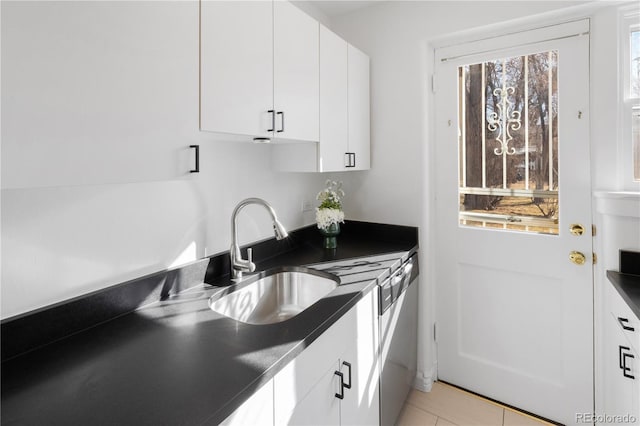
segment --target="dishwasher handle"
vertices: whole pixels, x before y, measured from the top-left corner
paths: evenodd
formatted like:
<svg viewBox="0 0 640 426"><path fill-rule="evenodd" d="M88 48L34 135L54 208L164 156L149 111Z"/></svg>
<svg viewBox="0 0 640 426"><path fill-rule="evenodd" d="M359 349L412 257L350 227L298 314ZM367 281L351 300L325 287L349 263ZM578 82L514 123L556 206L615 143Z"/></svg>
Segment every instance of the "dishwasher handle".
<svg viewBox="0 0 640 426"><path fill-rule="evenodd" d="M417 277L419 273L417 254L414 254L389 277L379 286L379 315L382 316L409 286L415 277Z"/></svg>

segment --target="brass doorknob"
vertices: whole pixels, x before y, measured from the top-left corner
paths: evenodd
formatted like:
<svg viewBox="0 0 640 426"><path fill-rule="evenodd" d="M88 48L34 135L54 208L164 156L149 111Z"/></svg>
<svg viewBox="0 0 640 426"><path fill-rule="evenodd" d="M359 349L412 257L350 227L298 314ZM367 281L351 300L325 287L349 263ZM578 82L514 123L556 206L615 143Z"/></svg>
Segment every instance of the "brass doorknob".
<svg viewBox="0 0 640 426"><path fill-rule="evenodd" d="M577 265L581 265L585 264L586 258L584 254L580 252L576 251L571 251L569 255L569 257L570 261Z"/></svg>
<svg viewBox="0 0 640 426"><path fill-rule="evenodd" d="M584 226L580 224L571 224L569 229L572 235L579 236L583 235L585 230Z"/></svg>

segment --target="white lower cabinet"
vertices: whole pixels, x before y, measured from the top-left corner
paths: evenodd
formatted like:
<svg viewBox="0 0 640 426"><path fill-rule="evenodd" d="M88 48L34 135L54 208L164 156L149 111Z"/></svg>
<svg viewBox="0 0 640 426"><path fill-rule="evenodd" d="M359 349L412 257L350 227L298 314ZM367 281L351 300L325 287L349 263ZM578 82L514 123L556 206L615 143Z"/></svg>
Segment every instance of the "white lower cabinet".
<svg viewBox="0 0 640 426"><path fill-rule="evenodd" d="M379 424L379 380L377 358L377 292L372 291L281 371L274 378L274 417L276 425L304 425L308 424L339 425L372 425Z"/></svg>
<svg viewBox="0 0 640 426"><path fill-rule="evenodd" d="M603 406L598 411L596 420L598 424L617 424L640 425L640 357L638 351L638 344L640 337L640 322L613 286L609 285L606 293L604 335L602 353L603 373Z"/></svg>
<svg viewBox="0 0 640 426"><path fill-rule="evenodd" d="M266 426L273 425L273 380L269 380L269 382L264 385L258 390L246 401L220 424L222 426Z"/></svg>
<svg viewBox="0 0 640 426"><path fill-rule="evenodd" d="M378 291L370 292L308 347L263 386L221 424L225 426L254 425L379 425L379 375L378 352Z"/></svg>
<svg viewBox="0 0 640 426"><path fill-rule="evenodd" d="M314 366L294 361L295 365L278 375L275 380L278 384L278 393L274 401L274 417L276 425L314 425L318 424L329 425L340 425L340 400L335 397L335 393L339 390L339 382L335 373L338 364L335 359L331 366L323 371L316 370ZM303 365L307 368L313 368L320 375L315 382L298 383L303 381L296 378L296 375L305 376L299 372Z"/></svg>

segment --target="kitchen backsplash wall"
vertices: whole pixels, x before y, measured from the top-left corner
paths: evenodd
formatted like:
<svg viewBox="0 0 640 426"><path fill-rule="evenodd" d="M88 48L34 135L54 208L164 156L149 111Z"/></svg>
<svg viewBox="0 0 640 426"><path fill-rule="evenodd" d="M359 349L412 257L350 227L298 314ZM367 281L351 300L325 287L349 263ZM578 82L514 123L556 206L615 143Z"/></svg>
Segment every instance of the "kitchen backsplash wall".
<svg viewBox="0 0 640 426"><path fill-rule="evenodd" d="M286 174L271 171L269 146L241 143L198 131L198 2L2 2L2 269L1 318L5 318L228 249L230 242L230 216L236 203L247 196L263 197L274 206L283 224L291 230L314 222L313 212L301 213L302 200L313 200L328 176L316 174ZM251 205L241 213L239 241L243 244L273 235L266 211ZM194 156L189 144L201 145L200 174L190 174Z"/></svg>

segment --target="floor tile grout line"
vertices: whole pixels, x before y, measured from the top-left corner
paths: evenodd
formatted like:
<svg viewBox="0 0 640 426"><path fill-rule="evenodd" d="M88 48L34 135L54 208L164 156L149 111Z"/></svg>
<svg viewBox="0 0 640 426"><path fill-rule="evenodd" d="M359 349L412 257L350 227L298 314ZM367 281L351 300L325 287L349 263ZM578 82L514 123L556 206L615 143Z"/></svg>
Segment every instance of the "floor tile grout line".
<svg viewBox="0 0 640 426"><path fill-rule="evenodd" d="M508 408L503 405L495 401L485 398L481 396L449 384L444 382L437 382L449 388L479 400L490 404L503 409Z"/></svg>
<svg viewBox="0 0 640 426"><path fill-rule="evenodd" d="M510 407L504 406L504 411L508 410L519 415L526 417L539 423L542 425L554 426L553 424L546 421L528 413L515 409Z"/></svg>
<svg viewBox="0 0 640 426"><path fill-rule="evenodd" d="M459 425L458 424L451 420L447 418L440 415L438 415L419 406L408 400L406 400L404 405L410 405L417 409L434 416L440 419L440 418L452 424L457 425ZM436 423L437 425L437 420Z"/></svg>
<svg viewBox="0 0 640 426"><path fill-rule="evenodd" d="M405 400L405 405L410 405L415 408L419 410L434 416L437 417L442 417L425 409L407 400L406 402Z"/></svg>

